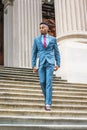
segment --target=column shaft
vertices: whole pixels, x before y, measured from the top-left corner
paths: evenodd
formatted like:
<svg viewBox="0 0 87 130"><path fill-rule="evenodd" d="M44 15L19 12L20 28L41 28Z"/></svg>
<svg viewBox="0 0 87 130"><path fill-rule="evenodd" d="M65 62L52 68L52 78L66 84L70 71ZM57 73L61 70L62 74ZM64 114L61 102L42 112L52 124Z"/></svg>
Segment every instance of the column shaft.
<svg viewBox="0 0 87 130"><path fill-rule="evenodd" d="M87 1L85 0L55 0L55 12L56 24L56 28L57 36L61 36L69 34L72 34L77 32L78 33L80 32L85 33L87 30Z"/></svg>
<svg viewBox="0 0 87 130"><path fill-rule="evenodd" d="M11 6L7 4L6 10L7 9L9 10L8 15L5 16L5 26L4 24L5 29L4 33L5 51L4 49L5 55L5 60L4 62L6 66L23 67L31 67L31 60L32 46L34 38L35 37L39 34L39 23L41 22L42 16L42 0L13 0L13 1L13 5ZM4 1L5 6L7 1L12 1L12 0L4 0Z"/></svg>
<svg viewBox="0 0 87 130"><path fill-rule="evenodd" d="M8 0L3 0L4 6L4 65L7 66L13 66L13 14L12 1Z"/></svg>
<svg viewBox="0 0 87 130"><path fill-rule="evenodd" d="M14 23L13 26L14 24L14 38L13 42L14 46L14 57L12 58L16 59L14 61L14 66L27 67L31 67L31 54L33 41L35 36L37 36L39 33L39 24L41 20L41 0L15 0L14 3L13 9L14 15L13 19Z"/></svg>

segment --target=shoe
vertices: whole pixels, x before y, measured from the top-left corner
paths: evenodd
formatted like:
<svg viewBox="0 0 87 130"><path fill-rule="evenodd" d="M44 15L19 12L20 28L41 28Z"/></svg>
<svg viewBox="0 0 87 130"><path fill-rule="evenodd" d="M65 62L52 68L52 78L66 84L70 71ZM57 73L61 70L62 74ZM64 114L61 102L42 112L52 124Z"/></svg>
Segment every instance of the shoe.
<svg viewBox="0 0 87 130"><path fill-rule="evenodd" d="M51 109L50 105L46 105L45 108L46 111L51 111Z"/></svg>

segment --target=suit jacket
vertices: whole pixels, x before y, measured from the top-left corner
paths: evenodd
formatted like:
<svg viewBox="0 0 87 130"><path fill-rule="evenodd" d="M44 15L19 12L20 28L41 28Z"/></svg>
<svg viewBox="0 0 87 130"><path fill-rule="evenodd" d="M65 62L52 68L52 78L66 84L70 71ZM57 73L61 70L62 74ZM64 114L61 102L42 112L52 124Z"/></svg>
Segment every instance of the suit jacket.
<svg viewBox="0 0 87 130"><path fill-rule="evenodd" d="M51 64L55 64L55 60L56 62L56 66L57 64L60 68L60 55L58 47L56 40L56 38L52 36L48 35L49 42L46 48L44 48L41 38L41 35L39 36L34 39L34 42L32 50L32 68L36 67L36 62L38 57L39 61L39 65L43 65L46 60L47 60L47 62Z"/></svg>

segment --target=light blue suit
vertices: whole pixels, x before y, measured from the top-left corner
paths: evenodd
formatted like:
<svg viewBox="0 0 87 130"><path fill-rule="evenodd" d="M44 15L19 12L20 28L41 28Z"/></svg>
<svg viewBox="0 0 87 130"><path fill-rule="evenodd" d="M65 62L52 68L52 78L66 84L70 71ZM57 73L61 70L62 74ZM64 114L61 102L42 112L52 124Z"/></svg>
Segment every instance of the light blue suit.
<svg viewBox="0 0 87 130"><path fill-rule="evenodd" d="M57 64L60 68L60 54L58 48L57 41L56 43L56 38L52 36L48 35L48 41L49 41L47 46L45 49L42 42L42 35L38 36L38 37L34 39L34 42L32 50L32 68L36 67L36 61L38 57L39 59L39 71L38 69L40 79L40 83L43 93L45 97L45 104L47 104L51 105L52 103L52 80L54 68L55 62L56 60L56 66Z"/></svg>

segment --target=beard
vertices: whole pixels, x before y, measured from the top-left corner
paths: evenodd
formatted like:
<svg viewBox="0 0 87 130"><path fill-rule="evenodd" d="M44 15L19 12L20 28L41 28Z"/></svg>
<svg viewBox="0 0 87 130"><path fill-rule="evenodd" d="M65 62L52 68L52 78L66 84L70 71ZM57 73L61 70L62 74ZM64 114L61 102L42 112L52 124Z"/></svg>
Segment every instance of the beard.
<svg viewBox="0 0 87 130"><path fill-rule="evenodd" d="M41 32L41 35L46 35L48 33L46 32Z"/></svg>

